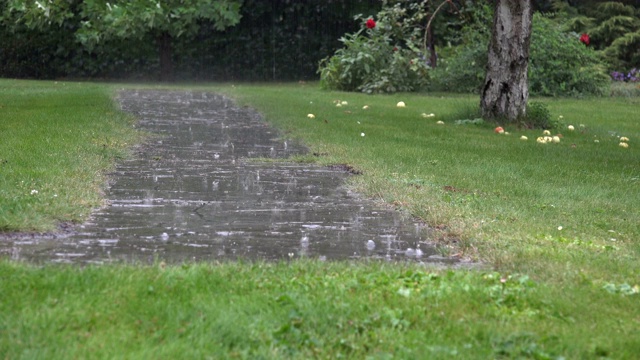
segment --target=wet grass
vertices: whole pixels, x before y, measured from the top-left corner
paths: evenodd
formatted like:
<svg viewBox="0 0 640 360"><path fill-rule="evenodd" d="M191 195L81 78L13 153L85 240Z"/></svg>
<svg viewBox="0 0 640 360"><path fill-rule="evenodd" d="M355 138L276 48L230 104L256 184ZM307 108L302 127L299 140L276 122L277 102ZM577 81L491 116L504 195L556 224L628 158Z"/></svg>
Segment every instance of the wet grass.
<svg viewBox="0 0 640 360"><path fill-rule="evenodd" d="M370 196L406 209L441 231L438 239L444 252L483 258L501 269L538 273L546 278L565 277L569 273L584 273L603 281L638 282L635 266L640 250L640 206L640 148L637 144L640 134L637 115L638 98L624 99L534 99L546 104L561 124L553 133L562 136L560 143L541 144L536 142L542 131L506 127L510 135L495 134L492 124L456 125L456 120L473 120L478 101L476 97L444 94L440 96L407 94L375 97L359 94L323 92L310 85L285 85L277 87L239 86L227 90L242 101L258 108L272 123L309 145L318 162L347 164L364 173L351 181L354 187ZM621 136L630 138L628 149L619 146ZM335 100L346 101L346 105L337 107ZM407 103L403 109L395 105L400 101Z"/></svg>
<svg viewBox="0 0 640 360"><path fill-rule="evenodd" d="M640 163L637 98L568 100L538 99L548 105L555 119L562 115L561 143L539 144L534 141L541 131L506 128L512 135L497 135L490 124L455 125L455 120L472 119L478 98L445 94L374 96L319 91L314 84L271 86L248 85L199 87L227 93L260 110L276 126L310 146L312 155L300 157L300 161L350 165L363 174L352 178L352 186L365 194L406 209L438 229L437 240L443 253L484 259L492 270L476 271L430 269L407 264L298 262L274 264L229 263L174 266L106 266L100 267L38 266L0 261L0 354L7 358L369 358L428 358L635 359L640 351L640 304L638 262L640 251ZM73 105L78 96L94 94L91 116L98 120L114 116L107 86L82 84L64 102ZM0 86L2 111L21 98L6 98L22 87L25 94L44 94L40 101L59 95L54 83L2 82L12 84L11 92ZM14 130L10 138L30 139L19 144L36 148L42 138ZM19 186L21 178L7 182L4 177L7 164L1 165L5 192ZM0 158L5 158L5 121L3 117ZM84 196L98 187L83 177L85 185ZM628 148L620 148L618 135L630 138ZM55 152L65 142L54 142L48 149ZM94 137L84 135L78 143L92 143ZM58 165L63 169L73 165L73 160ZM395 107L398 100L407 103L405 108ZM348 102L336 108L335 99ZM30 193L30 185L17 193ZM71 185L60 181L59 189ZM104 129L93 134L102 138ZM41 126L29 125L32 132ZM21 227L14 219L10 226Z"/></svg>
<svg viewBox="0 0 640 360"><path fill-rule="evenodd" d="M0 231L53 231L60 222L76 222L85 219L93 209L102 204L102 190L106 185L106 171L112 167L115 160L125 156L127 148L140 137L132 127L133 119L117 111L111 97L111 89L99 85L57 82L40 82L0 80L0 210Z"/></svg>
<svg viewBox="0 0 640 360"><path fill-rule="evenodd" d="M638 308L636 297L604 292L599 286L571 284L562 289L536 282L523 275L508 276L490 272L426 270L417 266L376 263L330 263L298 261L289 264L237 263L173 266L113 266L78 268L63 266L36 267L0 262L0 292L7 295L0 304L0 351L4 358L56 359L81 358L324 358L383 358L474 359L500 358L561 359L634 358L640 350L640 342L628 309Z"/></svg>

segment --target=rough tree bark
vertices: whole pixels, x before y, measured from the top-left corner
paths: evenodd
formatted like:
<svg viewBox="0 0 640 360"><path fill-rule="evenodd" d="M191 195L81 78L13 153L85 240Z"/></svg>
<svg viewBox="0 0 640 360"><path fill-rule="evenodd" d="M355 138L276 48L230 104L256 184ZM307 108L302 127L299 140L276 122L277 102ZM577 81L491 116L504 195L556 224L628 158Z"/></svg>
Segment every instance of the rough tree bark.
<svg viewBox="0 0 640 360"><path fill-rule="evenodd" d="M528 97L527 75L532 24L532 11L531 0L496 0L492 36L489 46L487 72L481 95L481 108L483 116L487 118L514 122L521 116L525 114Z"/></svg>

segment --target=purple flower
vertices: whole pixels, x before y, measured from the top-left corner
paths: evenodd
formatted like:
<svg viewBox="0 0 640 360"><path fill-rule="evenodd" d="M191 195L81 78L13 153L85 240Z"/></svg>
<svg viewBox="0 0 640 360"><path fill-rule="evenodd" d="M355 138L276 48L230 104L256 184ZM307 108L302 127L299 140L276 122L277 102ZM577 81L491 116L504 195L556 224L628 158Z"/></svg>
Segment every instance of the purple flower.
<svg viewBox="0 0 640 360"><path fill-rule="evenodd" d="M611 77L614 81L629 82L636 82L640 81L640 72L637 68L633 68L627 73L615 71L611 72Z"/></svg>
<svg viewBox="0 0 640 360"><path fill-rule="evenodd" d="M625 75L622 73L616 71L612 71L610 75L614 81L624 81L624 79Z"/></svg>

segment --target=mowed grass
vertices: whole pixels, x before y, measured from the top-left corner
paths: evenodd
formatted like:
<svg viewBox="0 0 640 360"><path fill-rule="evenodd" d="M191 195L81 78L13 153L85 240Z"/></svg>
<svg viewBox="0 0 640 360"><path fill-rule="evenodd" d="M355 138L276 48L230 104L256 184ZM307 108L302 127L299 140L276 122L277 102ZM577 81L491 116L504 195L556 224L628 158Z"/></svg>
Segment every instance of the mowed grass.
<svg viewBox="0 0 640 360"><path fill-rule="evenodd" d="M639 99L600 98L596 99L532 99L547 104L555 121L561 117L561 124L551 135L562 134L561 143L541 144L536 142L542 130L526 130L505 126L510 135L498 135L493 130L496 125L456 125L455 121L472 118L479 102L478 96L404 94L389 96L376 96L322 91L311 85L288 85L279 87L235 86L227 91L262 112L271 123L308 144L320 163L347 163L364 174L352 178L352 186L365 194L409 211L436 229L436 236L444 252L480 258L502 269L532 272L545 279L582 274L594 279L638 283L638 258L640 253L640 117L638 113ZM620 137L629 137L628 148L619 147ZM336 107L336 100L346 101L347 105ZM395 106L400 100L407 104L403 109ZM575 131L568 130L566 125L574 125Z"/></svg>
<svg viewBox="0 0 640 360"><path fill-rule="evenodd" d="M113 92L106 86L65 82L43 82L0 80L0 231L52 231L61 222L78 222L86 218L92 210L102 204L102 191L107 184L106 172L114 165L114 161L125 156L127 149L141 137L132 126L134 119L118 111L111 97Z"/></svg>
<svg viewBox="0 0 640 360"><path fill-rule="evenodd" d="M597 359L601 358L634 359L640 350L640 340L637 335L637 297L606 293L595 287L570 284L561 289L537 283L522 275L508 276L490 272L460 271L431 271L417 266L379 263L311 262L302 260L290 263L237 263L172 266L114 266L78 268L49 266L42 268L0 262L2 301L0 305L0 354L9 359L125 358L130 359L186 358L303 359L369 358L378 359Z"/></svg>
<svg viewBox="0 0 640 360"><path fill-rule="evenodd" d="M541 99L565 124L553 132L564 135L559 144L537 144L535 139L542 131L507 128L511 135L495 135L492 125L455 125L455 120L473 117L478 97L446 94L375 96L320 91L315 84L243 85L200 85L189 88L227 93L242 103L256 108L287 137L298 138L310 147L310 154L297 160L348 164L363 173L351 178L351 186L365 194L410 212L434 227L434 240L444 254L485 260L485 270L446 270L417 265L376 262L335 262L231 263L137 266L39 266L0 261L0 358L306 358L547 359L635 359L640 351L639 199L640 171L638 99ZM91 106L99 120L121 117L111 103L113 85L75 84L78 94L94 94L105 107ZM42 100L57 94L54 82L9 82L30 94L46 93ZM620 148L618 135L630 138L628 148ZM101 187L85 179L85 193ZM121 116L122 128L130 130L130 119ZM344 106L336 107L334 100L348 101ZM94 137L88 136L80 143L92 143ZM573 133L565 129L568 123L575 126ZM403 109L396 106L398 100L407 103Z"/></svg>

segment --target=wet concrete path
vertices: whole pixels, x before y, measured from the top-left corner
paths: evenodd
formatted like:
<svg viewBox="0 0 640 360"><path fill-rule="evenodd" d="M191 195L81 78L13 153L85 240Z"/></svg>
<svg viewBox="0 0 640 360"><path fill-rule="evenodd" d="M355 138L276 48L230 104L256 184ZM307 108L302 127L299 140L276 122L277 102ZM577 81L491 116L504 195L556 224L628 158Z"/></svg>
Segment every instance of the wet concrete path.
<svg viewBox="0 0 640 360"><path fill-rule="evenodd" d="M113 175L114 182L106 194L110 205L98 211L72 236L59 238L19 239L1 243L1 252L24 260L85 263L165 261L169 262L256 259L276 260L303 257L326 259L373 258L453 263L457 261L439 257L429 242L427 228L402 218L399 213L352 194L344 185L347 173L341 170L288 162L258 162L250 158L282 158L305 152L302 147L284 140L252 110L236 107L228 98L204 92L145 91L123 91L118 98L123 110L139 117L139 128L159 135L141 150L134 159L122 162Z"/></svg>

